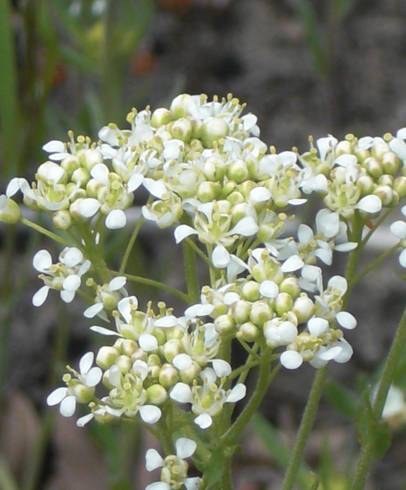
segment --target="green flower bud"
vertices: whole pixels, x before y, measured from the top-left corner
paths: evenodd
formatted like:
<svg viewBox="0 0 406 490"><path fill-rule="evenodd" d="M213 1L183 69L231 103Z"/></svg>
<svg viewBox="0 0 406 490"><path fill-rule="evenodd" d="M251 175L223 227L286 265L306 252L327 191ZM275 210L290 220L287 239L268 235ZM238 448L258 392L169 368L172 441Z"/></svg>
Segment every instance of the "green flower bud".
<svg viewBox="0 0 406 490"><path fill-rule="evenodd" d="M382 159L385 153L390 152L390 148L386 142L376 142L372 148L371 149L372 154L378 159Z"/></svg>
<svg viewBox="0 0 406 490"><path fill-rule="evenodd" d="M110 372L106 371L103 373L102 384L109 390L113 389L113 385L110 382L109 377L109 373Z"/></svg>
<svg viewBox="0 0 406 490"><path fill-rule="evenodd" d="M0 195L0 222L3 222L7 224L13 224L18 223L21 217L21 213L20 208L16 202L11 199L6 197L5 195Z"/></svg>
<svg viewBox="0 0 406 490"><path fill-rule="evenodd" d="M189 368L181 371L180 373L180 377L183 382L188 384L192 382L198 375L201 370L201 369L195 361Z"/></svg>
<svg viewBox="0 0 406 490"><path fill-rule="evenodd" d="M400 166L400 159L392 152L386 152L382 157L382 163L385 173L389 174L393 176L396 175L399 170Z"/></svg>
<svg viewBox="0 0 406 490"><path fill-rule="evenodd" d="M336 156L339 156L345 154L351 154L352 152L352 146L350 142L346 140L342 140L344 141L341 141L336 145L335 150Z"/></svg>
<svg viewBox="0 0 406 490"><path fill-rule="evenodd" d="M100 296L105 310L110 311L114 310L117 306L118 302L120 298L118 293L111 291L102 290Z"/></svg>
<svg viewBox="0 0 406 490"><path fill-rule="evenodd" d="M146 389L148 400L149 402L155 405L161 405L167 400L168 396L167 392L165 388L159 384L155 384Z"/></svg>
<svg viewBox="0 0 406 490"><path fill-rule="evenodd" d="M205 163L203 167L203 171L206 177L211 181L217 181L222 180L224 176L226 171L226 164L221 160L213 157L208 159Z"/></svg>
<svg viewBox="0 0 406 490"><path fill-rule="evenodd" d="M392 187L393 186L394 178L392 175L384 174L379 178L378 183L381 185Z"/></svg>
<svg viewBox="0 0 406 490"><path fill-rule="evenodd" d="M161 366L161 359L159 355L154 353L153 354L149 354L147 361L148 365L151 366Z"/></svg>
<svg viewBox="0 0 406 490"><path fill-rule="evenodd" d="M293 298L295 298L299 295L300 291L300 287L297 278L293 277L288 277L281 282L279 286L280 291L289 295Z"/></svg>
<svg viewBox="0 0 406 490"><path fill-rule="evenodd" d="M262 326L264 323L272 318L272 310L268 303L264 301L258 301L253 303L250 314L250 321L256 325Z"/></svg>
<svg viewBox="0 0 406 490"><path fill-rule="evenodd" d="M393 187L394 189L398 194L400 198L402 198L406 197L406 177L404 176L398 176L394 181Z"/></svg>
<svg viewBox="0 0 406 490"><path fill-rule="evenodd" d="M234 191L227 196L227 200L234 206L245 202L245 198L244 197L240 192L236 191Z"/></svg>
<svg viewBox="0 0 406 490"><path fill-rule="evenodd" d="M234 328L234 322L233 317L229 314L224 314L217 317L214 322L217 330L218 330L218 332L226 334L226 333L230 333Z"/></svg>
<svg viewBox="0 0 406 490"><path fill-rule="evenodd" d="M122 339L121 348L121 353L130 357L136 352L138 348L137 344L134 340L128 339Z"/></svg>
<svg viewBox="0 0 406 490"><path fill-rule="evenodd" d="M88 197L98 198L97 197L98 195L100 190L104 187L102 183L94 179L90 179L87 183L86 186L86 190Z"/></svg>
<svg viewBox="0 0 406 490"><path fill-rule="evenodd" d="M249 318L251 310L251 305L252 304L247 301L243 300L240 300L233 304L232 309L232 314L235 321L239 324L241 324L247 322Z"/></svg>
<svg viewBox="0 0 406 490"><path fill-rule="evenodd" d="M173 358L181 351L181 343L179 340L173 339L166 342L163 347L163 354L165 358L168 362L172 362Z"/></svg>
<svg viewBox="0 0 406 490"><path fill-rule="evenodd" d="M357 186L360 190L362 194L362 195L366 195L371 194L374 188L374 182L373 180L370 176L364 175L358 179L356 184Z"/></svg>
<svg viewBox="0 0 406 490"><path fill-rule="evenodd" d="M214 117L210 117L203 123L200 131L201 135L201 139L205 147L212 148L215 142L226 137L228 134L229 130L227 122L223 119Z"/></svg>
<svg viewBox="0 0 406 490"><path fill-rule="evenodd" d="M130 370L132 366L132 362L131 358L125 355L121 355L115 360L115 365L119 368L122 373L126 373Z"/></svg>
<svg viewBox="0 0 406 490"><path fill-rule="evenodd" d="M389 206L392 202L394 197L394 194L392 188L387 185L380 185L375 188L375 189L373 194L377 195L381 200L383 205L385 206Z"/></svg>
<svg viewBox="0 0 406 490"><path fill-rule="evenodd" d="M150 367L149 376L152 379L158 379L160 372L160 366L156 365L154 365Z"/></svg>
<svg viewBox="0 0 406 490"><path fill-rule="evenodd" d="M260 284L254 281L247 281L243 286L241 291L243 298L249 301L253 302L259 299L260 297Z"/></svg>
<svg viewBox="0 0 406 490"><path fill-rule="evenodd" d="M259 334L259 330L257 326L250 322L247 322L240 326L240 327L236 335L239 339L249 342L253 342L254 341L258 338Z"/></svg>
<svg viewBox="0 0 406 490"><path fill-rule="evenodd" d="M56 228L64 230L66 230L71 226L72 220L69 211L65 210L61 210L61 211L56 212L53 217L53 222Z"/></svg>
<svg viewBox="0 0 406 490"><path fill-rule="evenodd" d="M276 310L279 316L281 316L291 310L293 306L293 301L292 297L288 294L284 292L281 292L277 297L275 303Z"/></svg>
<svg viewBox="0 0 406 490"><path fill-rule="evenodd" d="M189 115L190 109L194 104L192 96L188 94L181 94L174 98L170 107L170 111L174 119L177 119Z"/></svg>
<svg viewBox="0 0 406 490"><path fill-rule="evenodd" d="M99 349L96 359L96 364L100 367L105 370L109 368L114 364L117 359L119 355L118 350L111 346L104 346Z"/></svg>
<svg viewBox="0 0 406 490"><path fill-rule="evenodd" d="M237 183L241 183L243 182L248 178L249 174L247 167L244 161L240 160L234 162L229 166L228 171L228 176L229 178Z"/></svg>
<svg viewBox="0 0 406 490"><path fill-rule="evenodd" d="M197 191L197 198L202 202L209 202L214 200L220 195L221 189L221 185L216 182L209 182L205 181L200 184Z"/></svg>
<svg viewBox="0 0 406 490"><path fill-rule="evenodd" d="M172 114L171 113L168 109L164 108L157 108L153 113L151 119L151 123L152 127L157 128L170 122L172 118Z"/></svg>
<svg viewBox="0 0 406 490"><path fill-rule="evenodd" d="M102 162L102 158L100 152L96 150L91 149L87 149L80 153L79 157L79 161L87 170L91 170L95 165Z"/></svg>
<svg viewBox="0 0 406 490"><path fill-rule="evenodd" d="M172 123L171 128L171 133L174 138L184 141L186 143L190 141L192 134L192 124L190 120L186 118L181 118Z"/></svg>
<svg viewBox="0 0 406 490"><path fill-rule="evenodd" d="M222 192L222 196L225 198L230 195L230 193L237 189L237 185L236 182L232 181L228 181L223 184Z"/></svg>
<svg viewBox="0 0 406 490"><path fill-rule="evenodd" d="M213 310L211 314L209 315L214 319L215 319L221 315L226 314L228 310L228 309L227 305L223 304L218 304L216 305L215 305Z"/></svg>
<svg viewBox="0 0 406 490"><path fill-rule="evenodd" d="M295 300L293 307L293 311L295 314L299 323L303 323L308 321L314 313L315 308L314 304L311 300L307 295L304 294Z"/></svg>
<svg viewBox="0 0 406 490"><path fill-rule="evenodd" d="M62 168L67 172L65 173L71 174L80 166L78 158L75 156L69 156L64 159L60 164Z"/></svg>
<svg viewBox="0 0 406 490"><path fill-rule="evenodd" d="M166 388L168 388L174 385L179 379L179 377L178 372L176 368L170 364L165 364L161 367L158 378L159 379L159 383Z"/></svg>
<svg viewBox="0 0 406 490"><path fill-rule="evenodd" d="M182 328L176 327L172 327L174 328L165 328L164 331L166 334L166 336L167 340L176 339L181 339L184 335L184 331Z"/></svg>
<svg viewBox="0 0 406 490"><path fill-rule="evenodd" d="M365 160L364 164L366 169L371 176L375 178L379 178L382 175L383 171L382 167L378 160L372 157L370 157Z"/></svg>

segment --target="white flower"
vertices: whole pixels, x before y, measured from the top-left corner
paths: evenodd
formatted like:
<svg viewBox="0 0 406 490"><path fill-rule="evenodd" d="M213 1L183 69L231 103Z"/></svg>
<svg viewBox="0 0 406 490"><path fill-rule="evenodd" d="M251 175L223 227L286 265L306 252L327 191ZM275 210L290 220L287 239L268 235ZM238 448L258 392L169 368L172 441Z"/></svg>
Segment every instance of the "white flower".
<svg viewBox="0 0 406 490"><path fill-rule="evenodd" d="M75 295L81 284L81 278L89 269L91 265L90 261L86 260L80 250L75 247L66 247L61 253L59 257L59 263L53 265L51 254L45 249L38 251L33 258L33 265L36 270L41 273L39 277L44 281L44 286L39 289L34 295L32 301L35 306L41 306L45 301L51 288L60 291L60 297L64 302L69 303L74 299Z"/></svg>
<svg viewBox="0 0 406 490"><path fill-rule="evenodd" d="M102 375L102 370L98 367L92 367L94 359L94 355L91 351L82 356L79 363L79 373L75 371L71 370L74 373L75 379L67 381L67 386L58 388L51 392L47 398L47 403L49 406L60 405L59 409L61 414L66 417L70 417L75 413L77 402L78 401L83 403L83 397L92 398L94 391L94 387L101 381ZM83 388L88 388L88 390L83 390Z"/></svg>
<svg viewBox="0 0 406 490"><path fill-rule="evenodd" d="M96 298L96 302L87 308L83 313L86 318L93 318L96 316L101 314L105 309L110 310L114 309L118 302L120 297L118 293L122 292L125 293L124 287L126 284L127 280L125 276L117 276L108 283L98 287Z"/></svg>
<svg viewBox="0 0 406 490"><path fill-rule="evenodd" d="M401 246L402 250L399 256L399 262L402 267L406 268L406 222L399 220L392 223L390 227L391 233L400 240L399 245ZM401 209L402 214L406 217L406 206L403 206Z"/></svg>

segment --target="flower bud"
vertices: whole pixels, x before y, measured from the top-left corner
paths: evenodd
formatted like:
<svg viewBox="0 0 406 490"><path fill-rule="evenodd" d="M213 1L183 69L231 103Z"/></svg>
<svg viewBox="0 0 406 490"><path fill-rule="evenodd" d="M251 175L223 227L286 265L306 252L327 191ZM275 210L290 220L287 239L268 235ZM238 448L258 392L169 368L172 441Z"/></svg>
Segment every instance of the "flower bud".
<svg viewBox="0 0 406 490"><path fill-rule="evenodd" d="M292 297L292 298L296 298L299 295L300 291L300 287L298 281L295 277L289 277L285 279L279 284L279 288L280 292L282 292L286 293Z"/></svg>
<svg viewBox="0 0 406 490"><path fill-rule="evenodd" d="M78 168L72 173L71 177L71 181L79 185L79 186L83 186L89 179L89 173L83 168Z"/></svg>
<svg viewBox="0 0 406 490"><path fill-rule="evenodd" d="M165 331L167 340L176 339L180 339L184 336L184 332L185 333L183 329L179 327L174 327L170 328L166 328L164 331Z"/></svg>
<svg viewBox="0 0 406 490"><path fill-rule="evenodd" d="M276 312L277 312L279 316L281 316L291 310L293 306L293 302L292 297L288 294L284 292L281 292L277 297L275 302Z"/></svg>
<svg viewBox="0 0 406 490"><path fill-rule="evenodd" d="M132 362L131 358L125 355L121 355L115 360L115 365L119 368L122 373L126 373L130 370L132 366Z"/></svg>
<svg viewBox="0 0 406 490"><path fill-rule="evenodd" d="M233 317L229 314L224 314L217 317L214 322L217 330L219 333L223 333L225 334L231 332L234 328L234 322Z"/></svg>
<svg viewBox="0 0 406 490"><path fill-rule="evenodd" d="M180 376L181 380L185 383L190 383L196 378L200 371L201 370L197 363L194 362L190 367L180 372Z"/></svg>
<svg viewBox="0 0 406 490"><path fill-rule="evenodd" d="M97 197L99 193L100 189L104 188L103 184L95 179L89 179L86 185L86 191L88 196L90 197L97 198Z"/></svg>
<svg viewBox="0 0 406 490"><path fill-rule="evenodd" d="M173 100L170 107L170 111L173 117L176 119L186 116L190 114L190 109L194 106L194 102L192 96L188 94L181 94L176 97Z"/></svg>
<svg viewBox="0 0 406 490"><path fill-rule="evenodd" d="M385 172L385 173L389 174L393 176L396 175L400 167L400 159L392 152L386 152L382 157L382 165Z"/></svg>
<svg viewBox="0 0 406 490"><path fill-rule="evenodd" d="M214 117L211 117L204 121L202 125L200 133L201 133L201 139L205 147L212 148L214 143L219 140L226 137L228 134L229 130L227 122L223 119Z"/></svg>
<svg viewBox="0 0 406 490"><path fill-rule="evenodd" d="M153 113L151 119L151 126L155 128L157 128L170 122L172 118L172 114L171 113L168 109L164 108L157 108Z"/></svg>
<svg viewBox="0 0 406 490"><path fill-rule="evenodd" d="M92 149L86 149L81 154L79 158L80 158L80 162L87 170L91 170L95 165L102 162L102 158L100 152L96 150Z"/></svg>
<svg viewBox="0 0 406 490"><path fill-rule="evenodd" d="M222 315L227 313L228 309L227 305L223 304L219 303L221 304L214 305L214 308L210 315L213 319L215 319L221 315Z"/></svg>
<svg viewBox="0 0 406 490"><path fill-rule="evenodd" d="M181 351L181 344L179 340L173 339L166 342L163 347L163 354L165 358L168 362L172 362L173 358Z"/></svg>
<svg viewBox="0 0 406 490"><path fill-rule="evenodd" d="M250 322L247 322L240 326L240 327L236 335L239 339L249 342L253 342L254 341L258 338L259 334L259 330L257 326Z"/></svg>
<svg viewBox="0 0 406 490"><path fill-rule="evenodd" d="M375 189L373 193L374 194L379 197L382 202L383 206L389 206L392 202L394 195L392 188L387 185L380 185L375 188Z"/></svg>
<svg viewBox="0 0 406 490"><path fill-rule="evenodd" d="M192 124L190 120L186 118L181 118L172 123L171 129L171 133L173 137L182 141L186 142L186 143L190 141L192 134Z"/></svg>
<svg viewBox="0 0 406 490"><path fill-rule="evenodd" d="M244 161L240 160L237 160L230 165L228 169L228 177L232 180L238 183L242 183L243 182L248 178L249 174L247 167Z"/></svg>
<svg viewBox="0 0 406 490"><path fill-rule="evenodd" d="M245 202L245 198L244 197L241 193L237 191L234 191L227 196L227 200L234 206Z"/></svg>
<svg viewBox="0 0 406 490"><path fill-rule="evenodd" d="M72 174L79 166L80 165L78 160L77 157L72 155L72 156L67 157L61 162L61 166L68 174Z"/></svg>
<svg viewBox="0 0 406 490"><path fill-rule="evenodd" d="M344 154L348 154L352 153L352 146L350 142L346 140L343 140L338 143L335 148L335 152L336 156L339 156Z"/></svg>
<svg viewBox="0 0 406 490"><path fill-rule="evenodd" d="M211 182L203 181L199 186L197 192L197 198L202 202L209 202L215 200L218 195L219 195L221 191L221 187L219 183L215 182Z"/></svg>
<svg viewBox="0 0 406 490"><path fill-rule="evenodd" d="M3 222L7 224L14 224L18 222L21 217L21 213L20 208L16 202L11 199L6 197L5 195L0 195L0 222Z"/></svg>
<svg viewBox="0 0 406 490"><path fill-rule="evenodd" d="M360 190L362 194L363 195L367 195L371 194L374 188L374 182L373 180L370 176L364 175L358 179L356 184L357 186Z"/></svg>
<svg viewBox="0 0 406 490"><path fill-rule="evenodd" d="M61 211L56 212L53 217L53 222L56 228L64 230L66 230L71 226L72 220L69 211L65 210L61 210Z"/></svg>
<svg viewBox="0 0 406 490"><path fill-rule="evenodd" d="M387 174L383 174L379 179L378 181L379 185L385 185L391 187L393 186L394 178L392 175Z"/></svg>
<svg viewBox="0 0 406 490"><path fill-rule="evenodd" d="M394 181L393 187L394 189L398 194L401 199L405 197L406 197L406 177L404 176L398 176Z"/></svg>
<svg viewBox="0 0 406 490"><path fill-rule="evenodd" d="M146 389L148 400L149 402L155 405L160 405L166 401L168 397L167 392L165 388L159 384L155 384Z"/></svg>
<svg viewBox="0 0 406 490"><path fill-rule="evenodd" d="M293 311L295 314L299 323L303 323L308 321L313 314L315 308L313 303L307 295L304 294L295 300L293 307Z"/></svg>
<svg viewBox="0 0 406 490"><path fill-rule="evenodd" d="M122 339L121 348L121 353L130 357L137 351L138 347L136 342L130 339Z"/></svg>
<svg viewBox="0 0 406 490"><path fill-rule="evenodd" d="M172 386L178 381L179 377L178 372L176 368L170 364L165 364L161 367L158 378L159 379L159 383L166 388L168 388Z"/></svg>
<svg viewBox="0 0 406 490"><path fill-rule="evenodd" d="M364 162L366 169L371 176L375 178L379 178L382 175L383 171L382 167L378 160L372 157L368 157Z"/></svg>
<svg viewBox="0 0 406 490"><path fill-rule="evenodd" d="M110 346L104 346L99 349L96 359L96 364L103 369L107 369L111 367L115 362L118 357L119 353L118 352L114 347Z"/></svg>
<svg viewBox="0 0 406 490"><path fill-rule="evenodd" d="M256 325L262 326L264 323L272 318L272 310L267 302L263 301L258 301L253 303L250 314L250 320Z"/></svg>
<svg viewBox="0 0 406 490"><path fill-rule="evenodd" d="M240 300L233 304L232 309L232 314L235 321L239 324L241 324L247 322L249 318L251 310L251 305L248 301L242 300Z"/></svg>
<svg viewBox="0 0 406 490"><path fill-rule="evenodd" d="M94 395L95 391L94 387L89 387L84 385L80 383L73 385L73 392L75 397L79 403L87 404L91 401Z"/></svg>
<svg viewBox="0 0 406 490"><path fill-rule="evenodd" d="M223 178L226 171L226 164L221 160L213 157L206 160L203 167L203 171L206 177L211 181L218 181Z"/></svg>
<svg viewBox="0 0 406 490"><path fill-rule="evenodd" d="M242 293L243 298L249 301L253 302L259 299L260 297L260 284L254 281L248 281L243 285L241 293Z"/></svg>
<svg viewBox="0 0 406 490"><path fill-rule="evenodd" d="M377 141L377 143L376 141L371 149L372 154L379 159L383 158L384 154L391 151L387 143L383 141Z"/></svg>

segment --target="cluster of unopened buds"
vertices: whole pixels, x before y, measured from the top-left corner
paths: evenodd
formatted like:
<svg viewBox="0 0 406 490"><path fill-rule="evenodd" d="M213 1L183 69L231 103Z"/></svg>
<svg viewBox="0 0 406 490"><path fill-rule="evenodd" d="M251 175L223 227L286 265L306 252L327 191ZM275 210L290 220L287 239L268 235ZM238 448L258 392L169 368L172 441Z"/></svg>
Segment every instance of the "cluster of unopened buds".
<svg viewBox="0 0 406 490"><path fill-rule="evenodd" d="M63 301L71 302L77 293L90 298L84 317L93 319L92 331L114 338L111 343L81 357L78 371L70 367L63 378L65 386L54 390L48 397L48 405L59 405L62 416L73 416L78 403L87 406L89 412L76 421L80 427L94 419L100 422L138 417L154 431L154 426L178 428L190 422L191 429L173 442L177 453L161 457L154 449L147 452L147 470L161 469L161 481L148 485L148 489L200 489L201 478L188 477L187 458L199 453L200 433L231 417L232 406L246 396L245 366L230 366L230 345L237 341L248 351L247 369L260 365L263 357L288 369L298 369L304 361L319 369L330 361L345 363L351 358L352 348L344 337L344 330L356 328L356 320L344 307L348 285L345 278L335 275L324 281L321 266L331 266L334 252L350 252L357 248L359 237L354 237L353 220L372 221L406 197L406 128L377 138L348 135L340 142L331 135L310 143L310 150L301 154L295 149L279 153L261 140L256 116L250 113L243 115L244 105L230 95L223 99L183 94L175 98L168 108L132 110L126 118L131 127L122 130L113 123L100 129L97 141L69 132L68 142L53 140L43 145L49 159L38 167L32 184L23 178L13 178L0 199L0 220L13 224L23 219L20 207L12 198L20 192L27 207L50 214L57 232L71 240L54 264L48 250L40 250L32 261L44 284L32 299L35 306L41 306L51 289L58 290ZM162 228L173 227L175 241L188 243L209 264L211 282L200 289L200 300L191 297L187 309L177 314L163 302L140 309L136 296L129 294L126 274L122 271L113 274L104 261L103 248L107 232L128 226L127 210L134 205L134 195L147 196L142 210L143 218ZM322 199L324 206L315 216L314 227L297 223L297 233L292 234L295 209L313 198ZM406 266L406 222L396 221L390 229L399 238L400 264ZM204 457L196 457L197 468Z"/></svg>

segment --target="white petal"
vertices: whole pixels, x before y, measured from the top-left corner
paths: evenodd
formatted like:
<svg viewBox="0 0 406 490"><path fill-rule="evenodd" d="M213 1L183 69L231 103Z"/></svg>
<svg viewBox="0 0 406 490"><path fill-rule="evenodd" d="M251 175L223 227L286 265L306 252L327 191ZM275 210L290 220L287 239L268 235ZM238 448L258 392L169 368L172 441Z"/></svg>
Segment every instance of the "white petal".
<svg viewBox="0 0 406 490"><path fill-rule="evenodd" d="M143 183L144 177L142 174L136 173L131 176L127 184L127 188L128 192L132 192L139 188L139 186Z"/></svg>
<svg viewBox="0 0 406 490"><path fill-rule="evenodd" d="M96 214L100 208L101 204L100 203L97 199L91 198L83 198L78 204L78 212L82 217L86 218L90 218Z"/></svg>
<svg viewBox="0 0 406 490"><path fill-rule="evenodd" d="M65 417L69 417L73 415L75 413L76 407L76 398L73 396L67 396L67 397L63 399L60 405L60 411L61 415Z"/></svg>
<svg viewBox="0 0 406 490"><path fill-rule="evenodd" d="M206 316L211 314L214 309L214 306L210 304L196 304L187 308L184 313L185 315L186 316L191 318L196 317Z"/></svg>
<svg viewBox="0 0 406 490"><path fill-rule="evenodd" d="M161 317L154 321L154 325L155 327L166 328L171 328L177 325L178 325L179 321L178 320L175 316L171 315L166 315L168 316Z"/></svg>
<svg viewBox="0 0 406 490"><path fill-rule="evenodd" d="M96 333L107 336L120 336L118 333L118 332L111 330L101 326L96 326L96 325L90 327L90 330Z"/></svg>
<svg viewBox="0 0 406 490"><path fill-rule="evenodd" d="M51 140L42 146L42 148L45 152L50 153L64 153L65 151L65 145L62 141L56 140Z"/></svg>
<svg viewBox="0 0 406 490"><path fill-rule="evenodd" d="M116 131L108 126L104 126L99 130L98 135L99 139L113 146L117 146L119 143L116 133Z"/></svg>
<svg viewBox="0 0 406 490"><path fill-rule="evenodd" d="M75 274L72 274L65 278L63 282L63 289L70 292L75 291L79 288L81 284L81 277Z"/></svg>
<svg viewBox="0 0 406 490"><path fill-rule="evenodd" d="M187 354L183 353L180 353L175 356L172 362L175 367L181 371L190 368L193 364L191 357Z"/></svg>
<svg viewBox="0 0 406 490"><path fill-rule="evenodd" d="M239 401L245 397L246 395L246 386L242 383L237 383L232 389L228 395L225 401L228 403L235 403Z"/></svg>
<svg viewBox="0 0 406 490"><path fill-rule="evenodd" d="M60 296L62 300L66 303L71 303L73 300L75 296L75 291L62 290L61 292L60 290Z"/></svg>
<svg viewBox="0 0 406 490"><path fill-rule="evenodd" d="M200 488L201 482L201 478L199 477L190 477L185 479L184 484L186 488L186 490L199 490Z"/></svg>
<svg viewBox="0 0 406 490"><path fill-rule="evenodd" d="M283 366L288 369L296 369L301 366L302 362L303 364L303 359L301 355L297 352L292 350L288 350L284 352L283 352L280 357L280 361Z"/></svg>
<svg viewBox="0 0 406 490"><path fill-rule="evenodd" d="M139 408L139 412L142 419L145 423L150 424L154 424L160 420L162 413L160 409L156 406L152 405L144 405Z"/></svg>
<svg viewBox="0 0 406 490"><path fill-rule="evenodd" d="M167 189L164 183L160 180L156 180L149 178L144 178L143 184L150 194L159 199L161 199L167 193Z"/></svg>
<svg viewBox="0 0 406 490"><path fill-rule="evenodd" d="M329 327L329 323L326 319L317 317L314 317L309 320L307 325L308 327L309 332L314 336L318 336L322 334L327 331Z"/></svg>
<svg viewBox="0 0 406 490"><path fill-rule="evenodd" d="M279 292L279 288L277 284L273 281L269 280L266 280L261 283L260 288L260 294L265 297L270 298L275 298L278 296Z"/></svg>
<svg viewBox="0 0 406 490"><path fill-rule="evenodd" d="M357 242L347 242L335 246L334 248L336 251L343 252L348 252L354 250L358 246Z"/></svg>
<svg viewBox="0 0 406 490"><path fill-rule="evenodd" d="M327 154L330 150L334 149L338 141L335 137L334 137L330 135L328 137L320 138L318 139L316 143L319 151L320 157L321 160L325 160Z"/></svg>
<svg viewBox="0 0 406 490"><path fill-rule="evenodd" d="M227 361L220 359L215 359L211 361L213 366L213 368L216 374L219 378L226 377L230 375L232 371L232 369L230 365Z"/></svg>
<svg viewBox="0 0 406 490"><path fill-rule="evenodd" d="M342 327L346 329L353 329L357 326L357 321L354 316L350 313L345 311L340 311L336 316L337 321L340 325Z"/></svg>
<svg viewBox="0 0 406 490"><path fill-rule="evenodd" d="M14 178L12 179L11 179L7 186L6 191L6 195L7 197L11 197L13 196L20 190L21 186L21 178Z"/></svg>
<svg viewBox="0 0 406 490"><path fill-rule="evenodd" d="M357 158L355 155L349 154L343 154L336 158L336 159L334 163L337 165L345 167L354 166L357 164Z"/></svg>
<svg viewBox="0 0 406 490"><path fill-rule="evenodd" d="M68 267L74 267L76 266L83 261L83 255L81 251L77 248L75 247L70 247L65 249L62 253L60 257L60 261Z"/></svg>
<svg viewBox="0 0 406 490"><path fill-rule="evenodd" d="M406 249L404 249L399 256L399 262L402 267L406 268Z"/></svg>
<svg viewBox="0 0 406 490"><path fill-rule="evenodd" d="M327 349L318 356L323 360L328 361L335 359L341 352L343 348L337 345Z"/></svg>
<svg viewBox="0 0 406 490"><path fill-rule="evenodd" d="M397 131L396 136L397 138L405 140L406 138L406 127L402 128L401 128Z"/></svg>
<svg viewBox="0 0 406 490"><path fill-rule="evenodd" d="M406 146L405 142L400 139L396 138L394 138L389 142L389 146L392 151L396 153L399 157L400 158L405 161L406 159Z"/></svg>
<svg viewBox="0 0 406 490"><path fill-rule="evenodd" d="M127 281L126 277L124 276L117 276L110 281L108 285L108 289L111 291L117 291L124 287Z"/></svg>
<svg viewBox="0 0 406 490"><path fill-rule="evenodd" d="M327 265L331 265L332 264L333 254L332 250L329 248L320 248L315 251L315 256L319 258L321 261Z"/></svg>
<svg viewBox="0 0 406 490"><path fill-rule="evenodd" d="M146 467L147 471L153 471L158 468L163 466L164 462L163 458L160 455L155 449L148 449L145 456L146 463Z"/></svg>
<svg viewBox="0 0 406 490"><path fill-rule="evenodd" d="M81 428L88 424L94 417L94 415L95 414L92 413L88 414L79 418L76 422L76 426Z"/></svg>
<svg viewBox="0 0 406 490"><path fill-rule="evenodd" d="M90 369L93 363L94 359L94 353L92 352L88 352L82 356L79 363L79 368L81 375L86 375Z"/></svg>
<svg viewBox="0 0 406 490"><path fill-rule="evenodd" d="M105 220L105 226L109 229L115 230L116 229L121 229L125 227L127 222L127 220L126 215L124 211L119 209L115 209L117 210L112 210L107 216Z"/></svg>
<svg viewBox="0 0 406 490"><path fill-rule="evenodd" d="M209 414L205 413L203 413L194 419L194 421L201 429L205 429L211 426L212 424L212 418Z"/></svg>
<svg viewBox="0 0 406 490"><path fill-rule="evenodd" d="M131 297L126 297L120 300L117 307L119 311L127 323L130 323L132 318L132 311L138 308L138 301L136 297L134 296L129 296Z"/></svg>
<svg viewBox="0 0 406 490"><path fill-rule="evenodd" d="M363 197L358 203L356 207L362 211L369 213L377 213L381 211L382 207L382 203L378 196L373 195L370 195Z"/></svg>
<svg viewBox="0 0 406 490"><path fill-rule="evenodd" d="M148 334L145 333L140 335L138 342L142 350L146 352L152 352L158 349L158 342L155 336Z"/></svg>
<svg viewBox="0 0 406 490"><path fill-rule="evenodd" d="M47 286L43 286L35 293L32 299L32 302L34 306L39 307L46 301L50 288Z"/></svg>
<svg viewBox="0 0 406 490"><path fill-rule="evenodd" d="M95 387L101 380L103 375L102 370L98 367L94 367L90 369L86 375L85 384L89 387Z"/></svg>
<svg viewBox="0 0 406 490"><path fill-rule="evenodd" d="M46 401L47 405L52 406L59 404L66 396L69 390L65 387L59 387L53 391L49 394Z"/></svg>
<svg viewBox="0 0 406 490"><path fill-rule="evenodd" d="M177 227L174 232L175 240L177 244L189 236L197 234L197 231L190 226L182 224Z"/></svg>
<svg viewBox="0 0 406 490"><path fill-rule="evenodd" d="M297 206L304 204L307 202L307 199L303 198L296 198L288 200L288 202L290 205Z"/></svg>
<svg viewBox="0 0 406 490"><path fill-rule="evenodd" d="M230 306L236 302L240 300L240 295L237 293L233 292L229 292L224 295L223 301L225 305Z"/></svg>
<svg viewBox="0 0 406 490"><path fill-rule="evenodd" d="M343 277L337 275L330 278L328 282L328 288L330 288L338 290L341 294L345 294L347 290L348 286L347 280Z"/></svg>
<svg viewBox="0 0 406 490"><path fill-rule="evenodd" d="M85 310L84 313L83 313L86 318L93 318L100 313L103 309L103 303L97 303L93 305L92 305Z"/></svg>
<svg viewBox="0 0 406 490"><path fill-rule="evenodd" d="M190 457L195 453L197 446L196 442L191 439L182 437L182 438L177 439L176 443L175 444L177 457L181 459L185 459Z"/></svg>
<svg viewBox="0 0 406 490"><path fill-rule="evenodd" d="M241 119L242 124L243 122L243 127L245 131L248 131L256 125L257 121L257 116L251 113L244 115Z"/></svg>
<svg viewBox="0 0 406 490"><path fill-rule="evenodd" d="M252 236L258 232L258 225L252 216L248 216L241 219L228 233L228 235L233 235L238 234L244 236Z"/></svg>
<svg viewBox="0 0 406 490"><path fill-rule="evenodd" d="M108 184L109 178L109 173L110 173L108 168L105 164L99 163L94 166L91 170L91 176L97 181L105 185Z"/></svg>
<svg viewBox="0 0 406 490"><path fill-rule="evenodd" d="M368 136L367 136L359 139L357 143L358 148L362 150L367 150L373 146L374 140L372 137Z"/></svg>
<svg viewBox="0 0 406 490"><path fill-rule="evenodd" d="M145 380L148 375L149 371L149 368L147 363L139 359L134 362L132 369L142 380Z"/></svg>
<svg viewBox="0 0 406 490"><path fill-rule="evenodd" d="M337 235L339 231L339 224L340 222L338 213L329 211L328 209L322 209L317 213L316 218L316 223L317 231L321 234L326 238L329 239Z"/></svg>
<svg viewBox="0 0 406 490"><path fill-rule="evenodd" d="M390 225L390 230L393 235L402 240L406 238L406 222L399 220L400 221L396 221Z"/></svg>
<svg viewBox="0 0 406 490"><path fill-rule="evenodd" d="M313 239L314 235L313 231L310 226L304 224L300 224L298 230L298 238L300 243L305 244L309 243L312 239Z"/></svg>
<svg viewBox="0 0 406 490"><path fill-rule="evenodd" d="M155 482L150 484L145 487L145 490L171 490L171 489L170 485L164 482Z"/></svg>
<svg viewBox="0 0 406 490"><path fill-rule="evenodd" d="M191 403L192 399L192 392L190 386L184 383L178 382L172 389L170 393L170 398L180 403Z"/></svg>
<svg viewBox="0 0 406 490"><path fill-rule="evenodd" d="M220 269L227 267L230 261L230 255L226 248L223 245L219 244L214 249L211 258L213 266Z"/></svg>
<svg viewBox="0 0 406 490"><path fill-rule="evenodd" d="M255 204L268 201L271 197L271 192L265 187L260 186L262 187L257 187L255 188L250 192L249 199L253 204Z"/></svg>
<svg viewBox="0 0 406 490"><path fill-rule="evenodd" d="M300 269L304 266L304 262L298 255L294 255L290 257L282 264L281 269L281 271L285 273L292 272Z"/></svg>
<svg viewBox="0 0 406 490"><path fill-rule="evenodd" d="M39 251L34 255L33 260L33 266L37 271L41 272L45 272L52 264L52 259L51 254L46 250L44 249Z"/></svg>

